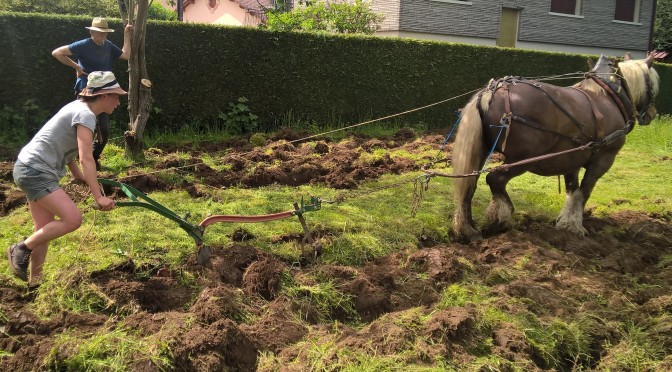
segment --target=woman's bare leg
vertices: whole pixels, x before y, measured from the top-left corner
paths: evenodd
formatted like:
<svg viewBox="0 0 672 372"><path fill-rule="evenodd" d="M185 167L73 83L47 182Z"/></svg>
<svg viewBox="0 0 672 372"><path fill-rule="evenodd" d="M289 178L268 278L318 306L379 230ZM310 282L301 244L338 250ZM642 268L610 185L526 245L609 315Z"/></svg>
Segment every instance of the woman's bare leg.
<svg viewBox="0 0 672 372"><path fill-rule="evenodd" d="M33 283L39 283L42 275L42 267L45 261L48 248L50 241L67 234L76 230L81 226L82 216L75 204L70 198L61 188L36 201L29 201L29 207L34 223L34 233L29 237L24 242L28 248L32 250L30 265L30 281Z"/></svg>

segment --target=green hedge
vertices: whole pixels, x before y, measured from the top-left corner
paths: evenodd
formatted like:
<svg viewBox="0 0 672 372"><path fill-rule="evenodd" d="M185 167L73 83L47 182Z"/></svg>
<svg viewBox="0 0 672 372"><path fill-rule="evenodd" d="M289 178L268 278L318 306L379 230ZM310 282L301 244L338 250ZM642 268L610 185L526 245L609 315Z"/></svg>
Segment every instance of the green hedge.
<svg viewBox="0 0 672 372"><path fill-rule="evenodd" d="M219 113L229 112L228 104L242 97L246 97L263 130L277 129L289 114L295 120L314 122L319 126L344 125L397 113L463 94L486 84L490 78L508 75L546 76L587 70L586 55L551 53L409 39L274 32L250 28L236 28L186 23L149 21L145 48L149 74L152 81L155 112L148 123L148 130L173 130L186 126L217 125ZM73 97L74 71L55 60L50 53L54 48L89 36L85 27L91 23L88 17L0 13L0 49L6 57L0 65L0 101L4 107L20 108L30 98L39 106L54 111ZM422 123L431 128L446 128L454 118L453 112L465 103L466 97L398 118L403 123ZM671 113L672 95L668 84L663 83L657 102L660 113ZM117 30L109 39L121 46L123 37L120 20L110 20L111 27ZM656 65L663 82L670 81L672 70L669 65ZM126 63L117 61L115 71L122 83L127 80ZM126 110L116 110L118 121L125 122ZM574 81L559 81L558 85L569 85Z"/></svg>

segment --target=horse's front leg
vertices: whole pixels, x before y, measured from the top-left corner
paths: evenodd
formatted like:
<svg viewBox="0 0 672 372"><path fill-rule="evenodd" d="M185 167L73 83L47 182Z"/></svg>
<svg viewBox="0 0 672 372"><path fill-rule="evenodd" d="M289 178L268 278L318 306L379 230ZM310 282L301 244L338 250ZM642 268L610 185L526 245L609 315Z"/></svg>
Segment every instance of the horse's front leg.
<svg viewBox="0 0 672 372"><path fill-rule="evenodd" d="M578 169L576 172L565 174L564 177L566 189L566 199L565 204L559 216L556 221L556 228L570 231L580 235L585 235L588 231L582 226L583 216L583 211L586 199L582 190L579 189L579 182L578 178L579 172Z"/></svg>
<svg viewBox="0 0 672 372"><path fill-rule="evenodd" d="M586 170L584 176L577 190L574 185L574 190L570 193L571 187L567 188L568 197L562 212L555 227L568 230L581 235L586 235L587 231L583 226L583 212L586 204L597 182L612 166L618 150L609 152L609 150L603 150L594 154L594 159L585 166ZM578 179L578 172L575 180L573 180L572 184L576 183Z"/></svg>
<svg viewBox="0 0 672 372"><path fill-rule="evenodd" d="M506 186L511 179L524 173L526 171L514 168L504 171L497 171L490 173L486 176L486 181L489 186L492 193L492 198L486 212L486 217L489 223L487 229L487 233L497 233L505 230L510 227L512 215L514 210L514 206L506 190Z"/></svg>

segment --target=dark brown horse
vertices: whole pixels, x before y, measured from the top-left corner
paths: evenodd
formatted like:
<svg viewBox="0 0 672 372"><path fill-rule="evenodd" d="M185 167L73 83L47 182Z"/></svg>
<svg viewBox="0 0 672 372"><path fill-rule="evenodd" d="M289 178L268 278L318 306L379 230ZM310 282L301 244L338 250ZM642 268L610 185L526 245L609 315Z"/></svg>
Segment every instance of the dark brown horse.
<svg viewBox="0 0 672 372"><path fill-rule="evenodd" d="M478 175L492 149L504 155L505 163L487 174L486 179L492 193L492 200L487 210L488 232L494 233L508 228L514 207L505 187L511 179L528 171L541 176L563 175L566 188L566 203L557 220L556 227L584 235L588 232L582 225L584 208L598 179L608 171L625 142L625 135L631 131L636 122L646 126L657 114L652 102L658 92L659 78L652 66L652 55L643 60L632 60L628 53L622 63L614 64L603 56L582 81L570 87L559 87L538 81L512 77L493 80L473 97L462 111L462 116L453 149L452 163L455 182L456 211L454 217L454 231L469 240L482 240L481 232L473 222L471 204L476 188ZM579 170L585 167L585 173L579 185ZM458 177L469 174L473 176Z"/></svg>

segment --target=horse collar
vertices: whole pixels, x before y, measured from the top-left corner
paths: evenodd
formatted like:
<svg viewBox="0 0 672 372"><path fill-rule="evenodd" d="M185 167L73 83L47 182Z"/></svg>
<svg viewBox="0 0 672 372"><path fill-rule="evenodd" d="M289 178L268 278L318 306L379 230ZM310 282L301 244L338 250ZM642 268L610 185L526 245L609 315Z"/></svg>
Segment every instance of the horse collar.
<svg viewBox="0 0 672 372"><path fill-rule="evenodd" d="M621 79L621 85L616 84L603 78L600 74L588 73L587 76L591 78L601 87L605 90L616 104L624 118L627 126L631 127L631 124L636 117L636 109L629 97L627 86L624 80Z"/></svg>

